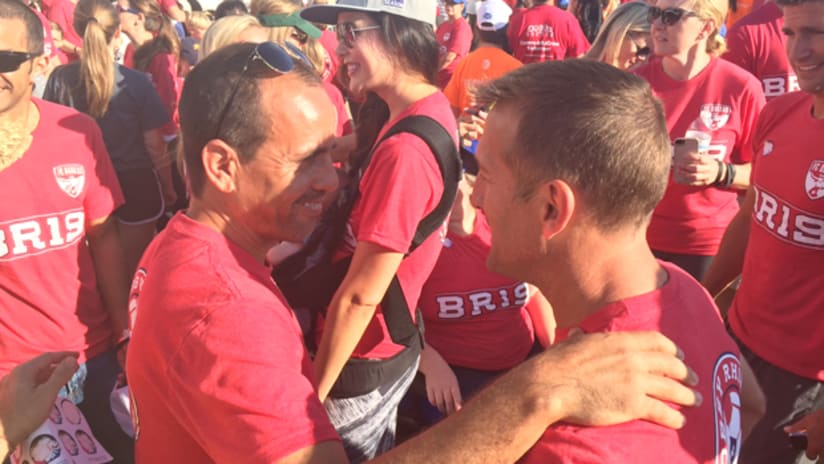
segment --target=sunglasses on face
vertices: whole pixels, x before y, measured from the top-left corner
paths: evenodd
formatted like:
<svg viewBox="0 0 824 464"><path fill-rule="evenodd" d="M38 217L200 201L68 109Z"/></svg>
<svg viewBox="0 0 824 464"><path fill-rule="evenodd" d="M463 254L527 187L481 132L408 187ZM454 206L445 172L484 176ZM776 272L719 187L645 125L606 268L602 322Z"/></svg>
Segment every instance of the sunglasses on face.
<svg viewBox="0 0 824 464"><path fill-rule="evenodd" d="M350 23L336 24L336 34L339 42L350 48L354 47L355 40L358 33L371 30L380 29L381 25L375 25L356 28L354 24Z"/></svg>
<svg viewBox="0 0 824 464"><path fill-rule="evenodd" d="M282 75L291 72L294 68L295 64L291 56L282 46L272 42L264 42L257 45L247 59L243 68L236 81L224 108L221 112L216 127L214 138L220 138L222 124L230 107L233 100L237 93L241 83L250 67L256 61L261 61L270 70L278 73Z"/></svg>
<svg viewBox="0 0 824 464"><path fill-rule="evenodd" d="M25 52L11 51L0 51L0 73L6 73L13 72L19 69L24 62L36 57L39 54Z"/></svg>
<svg viewBox="0 0 824 464"><path fill-rule="evenodd" d="M646 59L651 55L652 51L650 45L641 46L637 43L635 39L630 34L629 38L635 48L634 54L636 58L641 60Z"/></svg>
<svg viewBox="0 0 824 464"><path fill-rule="evenodd" d="M672 26L684 18L694 16L698 16L695 12L689 11L681 8L673 7L662 9L658 7L649 7L648 12L648 21L651 25L656 20L660 18L662 23L667 26Z"/></svg>

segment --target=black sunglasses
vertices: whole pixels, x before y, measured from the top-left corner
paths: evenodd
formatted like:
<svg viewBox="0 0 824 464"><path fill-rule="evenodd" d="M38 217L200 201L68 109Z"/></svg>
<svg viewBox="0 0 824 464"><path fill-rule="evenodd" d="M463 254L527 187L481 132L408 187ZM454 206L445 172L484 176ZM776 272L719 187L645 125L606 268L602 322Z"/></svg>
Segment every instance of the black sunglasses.
<svg viewBox="0 0 824 464"><path fill-rule="evenodd" d="M651 55L652 51L650 46L646 45L642 47L638 45L638 44L635 40L635 38L630 35L628 37L633 44L635 48L635 57L639 59L646 59Z"/></svg>
<svg viewBox="0 0 824 464"><path fill-rule="evenodd" d="M24 62L36 57L40 54L14 51L0 51L0 73L7 73L16 71Z"/></svg>
<svg viewBox="0 0 824 464"><path fill-rule="evenodd" d="M224 108L221 112L216 127L214 138L220 138L222 124L230 107L232 102L238 91L241 82L244 78L249 68L254 61L261 61L271 70L281 74L286 74L290 72L294 69L295 64L292 57L284 48L277 44L272 42L264 42L257 45L247 59L243 68L236 81Z"/></svg>
<svg viewBox="0 0 824 464"><path fill-rule="evenodd" d="M662 9L658 7L649 7L648 12L648 21L651 25L656 19L660 18L662 23L667 26L671 26L675 24L685 17L698 16L695 12L689 11L681 8L673 7Z"/></svg>
<svg viewBox="0 0 824 464"><path fill-rule="evenodd" d="M366 31L380 29L381 25L375 25L356 28L354 24L350 23L343 23L335 25L336 34L339 42L343 43L348 48L353 48L358 33Z"/></svg>

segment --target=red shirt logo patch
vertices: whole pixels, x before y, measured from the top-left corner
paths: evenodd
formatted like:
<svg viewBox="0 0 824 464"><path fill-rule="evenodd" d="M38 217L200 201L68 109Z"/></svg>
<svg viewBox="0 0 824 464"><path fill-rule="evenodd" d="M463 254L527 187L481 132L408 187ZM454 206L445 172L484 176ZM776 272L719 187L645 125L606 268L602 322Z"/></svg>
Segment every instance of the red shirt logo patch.
<svg viewBox="0 0 824 464"><path fill-rule="evenodd" d="M824 160L813 160L806 175L805 184L805 190L808 197L812 200L817 200L824 197Z"/></svg>
<svg viewBox="0 0 824 464"><path fill-rule="evenodd" d="M731 353L724 353L716 362L713 373L713 404L715 419L715 464L737 464L742 440L741 421L741 369L738 357Z"/></svg>
<svg viewBox="0 0 824 464"><path fill-rule="evenodd" d="M85 169L83 165L79 164L64 164L53 168L53 173L58 186L68 195L72 198L78 198L83 191L85 184Z"/></svg>
<svg viewBox="0 0 824 464"><path fill-rule="evenodd" d="M729 105L719 104L705 104L701 106L700 113L700 118L704 126L714 131L718 130L725 126L729 120L732 110Z"/></svg>

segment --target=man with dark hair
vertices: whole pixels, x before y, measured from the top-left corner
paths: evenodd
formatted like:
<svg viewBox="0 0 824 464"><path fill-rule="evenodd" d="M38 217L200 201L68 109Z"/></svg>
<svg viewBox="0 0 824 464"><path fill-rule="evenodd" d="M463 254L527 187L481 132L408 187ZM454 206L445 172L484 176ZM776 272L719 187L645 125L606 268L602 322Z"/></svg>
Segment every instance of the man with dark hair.
<svg viewBox="0 0 824 464"><path fill-rule="evenodd" d="M479 102L492 107L477 154L480 168L472 200L486 215L493 237L487 264L491 270L535 284L551 303L559 329L577 327L586 332L616 332L630 330L658 330L678 343L703 380L698 392L709 402L707 407L685 410L686 426L676 433L646 421L634 421L604 429L565 425L551 426L521 462L603 462L636 463L658 462L664 456L667 463L735 463L742 434L742 416L749 404L742 396L742 369L735 344L727 334L713 300L695 280L677 266L656 260L646 242L646 229L653 210L665 192L670 164L669 140L662 106L643 80L603 63L581 60L532 64L514 71L480 89Z"/></svg>
<svg viewBox="0 0 824 464"><path fill-rule="evenodd" d="M783 32L783 11L774 1L769 1L735 23L728 31L726 37L728 51L722 57L755 75L762 83L765 97L768 101L783 94L799 90L797 78L790 65L785 52L785 38Z"/></svg>
<svg viewBox="0 0 824 464"><path fill-rule="evenodd" d="M37 16L26 6L15 0L0 0L0 191L7 200L0 205L0 376L7 374L17 365L45 351L71 351L79 353L80 368L62 393L79 406L98 439L119 462L131 462L132 441L120 431L111 412L108 397L120 371L116 346L123 348L128 338L127 303L128 281L120 252L120 239L110 213L123 202L119 185L104 145L100 130L94 120L71 109L32 98L32 83L45 67L43 53L43 28Z"/></svg>
<svg viewBox="0 0 824 464"><path fill-rule="evenodd" d="M298 323L264 264L266 251L281 240L300 242L319 221L322 199L336 187L337 179L330 154L335 132L335 112L318 79L273 43L232 45L216 52L198 64L186 80L180 107L186 163L193 184L190 210L176 216L145 252L134 281L131 305L135 333L128 360L138 463L234 462L241 456L245 462L345 463L344 449L318 398L311 359L304 348ZM523 454L549 423L560 420L591 424L610 424L641 417L672 427L682 426L681 415L655 398L693 406L694 393L675 381L689 378L686 368L666 353L676 349L658 333L576 337L523 364L479 394L455 416L380 458L401 462L512 462Z"/></svg>
<svg viewBox="0 0 824 464"><path fill-rule="evenodd" d="M824 142L824 5L820 0L780 0L777 5L783 10L783 32L786 37L786 56L796 75L800 91L774 98L762 109L753 139L754 150L752 184L738 213L727 228L719 253L704 279L704 284L711 293L717 293L740 272L743 280L728 314L730 330L738 340L742 353L753 367L768 399L766 413L743 448L741 462L778 464L808 462L801 451L790 446L783 427L812 411L824 407L824 272L824 157L820 148ZM819 435L809 441L809 457L818 456L822 448L822 415L818 413L819 425L810 428Z"/></svg>

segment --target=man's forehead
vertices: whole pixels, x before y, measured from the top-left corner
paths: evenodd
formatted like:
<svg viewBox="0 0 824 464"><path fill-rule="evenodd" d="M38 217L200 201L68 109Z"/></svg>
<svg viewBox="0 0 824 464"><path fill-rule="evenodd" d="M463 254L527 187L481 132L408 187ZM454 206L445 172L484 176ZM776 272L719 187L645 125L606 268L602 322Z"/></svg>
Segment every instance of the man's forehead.
<svg viewBox="0 0 824 464"><path fill-rule="evenodd" d="M25 23L22 18L0 18L0 50L11 51L27 51L27 33Z"/></svg>

